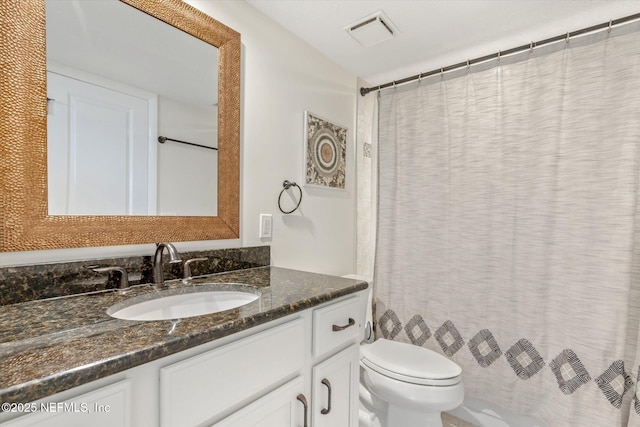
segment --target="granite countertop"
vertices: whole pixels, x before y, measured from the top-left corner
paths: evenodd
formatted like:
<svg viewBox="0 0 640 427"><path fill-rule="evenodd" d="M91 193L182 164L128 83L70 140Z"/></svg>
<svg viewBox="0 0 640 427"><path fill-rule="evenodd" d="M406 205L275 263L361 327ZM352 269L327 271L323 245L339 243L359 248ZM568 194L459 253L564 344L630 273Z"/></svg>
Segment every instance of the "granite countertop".
<svg viewBox="0 0 640 427"><path fill-rule="evenodd" d="M0 402L30 402L116 373L213 340L220 338L367 288L367 283L363 281L273 267L261 267L199 277L186 284L179 280L168 282L159 290L152 286L141 284L124 295L111 291L33 301L0 307ZM136 321L115 319L106 314L107 308L126 299L169 289L197 286L205 283L250 284L261 297L247 305L222 312L176 320L148 321Z"/></svg>

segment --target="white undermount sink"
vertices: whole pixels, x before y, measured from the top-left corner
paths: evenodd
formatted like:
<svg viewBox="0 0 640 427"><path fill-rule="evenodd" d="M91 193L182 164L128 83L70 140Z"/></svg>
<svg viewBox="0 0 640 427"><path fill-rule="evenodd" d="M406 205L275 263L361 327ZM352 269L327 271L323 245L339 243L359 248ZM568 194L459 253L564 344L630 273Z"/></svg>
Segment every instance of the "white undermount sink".
<svg viewBox="0 0 640 427"><path fill-rule="evenodd" d="M253 292L238 290L210 290L198 287L192 291L170 290L160 292L150 299L147 295L133 298L109 307L106 313L115 318L129 320L143 320L147 321L185 318L220 312L248 304L260 297Z"/></svg>

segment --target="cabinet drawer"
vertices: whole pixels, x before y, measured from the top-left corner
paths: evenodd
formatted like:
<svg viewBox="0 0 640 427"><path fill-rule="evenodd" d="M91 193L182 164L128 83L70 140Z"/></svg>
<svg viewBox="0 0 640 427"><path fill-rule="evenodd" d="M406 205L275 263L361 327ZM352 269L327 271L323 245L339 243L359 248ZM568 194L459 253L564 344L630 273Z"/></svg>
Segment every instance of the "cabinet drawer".
<svg viewBox="0 0 640 427"><path fill-rule="evenodd" d="M161 385L161 421L163 426L193 426L219 417L267 391L274 385L288 377L292 377L302 369L305 359L305 332L303 319L297 319L287 323L161 369L160 377Z"/></svg>
<svg viewBox="0 0 640 427"><path fill-rule="evenodd" d="M358 297L353 297L341 302L336 303L324 308L318 309L313 312L313 355L316 357L326 354L349 342L357 342L363 319L362 306Z"/></svg>

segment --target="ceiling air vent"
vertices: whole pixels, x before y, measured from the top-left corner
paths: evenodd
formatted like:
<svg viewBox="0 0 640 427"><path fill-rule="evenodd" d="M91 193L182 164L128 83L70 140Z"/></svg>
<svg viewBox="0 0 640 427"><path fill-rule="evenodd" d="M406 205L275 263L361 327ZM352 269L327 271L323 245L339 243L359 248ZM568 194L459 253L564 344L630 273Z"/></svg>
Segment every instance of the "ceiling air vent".
<svg viewBox="0 0 640 427"><path fill-rule="evenodd" d="M382 11L378 11L373 14L361 19L355 23L351 24L344 28L352 37L362 45L366 47L372 46L393 38L398 32L389 19Z"/></svg>

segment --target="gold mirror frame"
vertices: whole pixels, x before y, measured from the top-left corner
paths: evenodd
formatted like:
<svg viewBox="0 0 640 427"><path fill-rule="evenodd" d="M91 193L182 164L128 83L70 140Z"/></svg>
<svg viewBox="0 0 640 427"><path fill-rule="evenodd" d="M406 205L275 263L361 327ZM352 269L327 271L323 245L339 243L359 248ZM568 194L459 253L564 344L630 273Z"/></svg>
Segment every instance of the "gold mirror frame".
<svg viewBox="0 0 640 427"><path fill-rule="evenodd" d="M211 217L71 216L48 216L47 187L47 148L45 0L0 1L0 50L3 56L0 68L0 252L151 243L162 241L188 241L239 238L240 98L240 34L193 7L178 0L119 0L217 47L219 51L219 137L218 147L219 177L218 216Z"/></svg>

